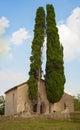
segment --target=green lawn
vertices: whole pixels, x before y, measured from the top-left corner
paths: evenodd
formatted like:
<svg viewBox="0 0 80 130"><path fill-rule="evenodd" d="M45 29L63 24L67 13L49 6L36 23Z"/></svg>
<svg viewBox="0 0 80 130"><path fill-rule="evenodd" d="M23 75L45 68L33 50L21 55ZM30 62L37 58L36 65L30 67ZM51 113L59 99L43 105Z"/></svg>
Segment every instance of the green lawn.
<svg viewBox="0 0 80 130"><path fill-rule="evenodd" d="M27 120L21 121L23 120L19 121L18 120L16 121L15 121L11 120L13 121L7 120L8 121L4 120L2 121L1 119L0 122L0 130L80 130L80 121L61 121L47 120L35 120L37 121L33 120L34 121L30 120L31 121Z"/></svg>

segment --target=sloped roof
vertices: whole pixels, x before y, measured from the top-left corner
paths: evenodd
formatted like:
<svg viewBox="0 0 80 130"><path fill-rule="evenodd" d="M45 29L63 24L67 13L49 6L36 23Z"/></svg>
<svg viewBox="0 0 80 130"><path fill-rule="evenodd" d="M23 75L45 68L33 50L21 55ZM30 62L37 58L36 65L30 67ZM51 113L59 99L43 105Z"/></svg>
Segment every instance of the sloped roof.
<svg viewBox="0 0 80 130"><path fill-rule="evenodd" d="M9 91L13 91L12 90L17 88L18 87L23 86L21 85L27 84L27 80L26 82L24 82L11 88L5 92L5 94L9 92ZM44 82L44 80L42 79L40 80Z"/></svg>
<svg viewBox="0 0 80 130"><path fill-rule="evenodd" d="M5 94L9 92L9 91L13 91L12 90L17 88L25 84L27 84L27 82L23 82L25 83L22 83L13 87L14 88L11 88L5 92Z"/></svg>
<svg viewBox="0 0 80 130"><path fill-rule="evenodd" d="M27 84L27 80L26 82L24 82L11 88L5 92L5 94L21 86ZM70 96L73 97L73 96L65 92L64 91L64 95ZM42 79L40 80L44 82L44 80Z"/></svg>

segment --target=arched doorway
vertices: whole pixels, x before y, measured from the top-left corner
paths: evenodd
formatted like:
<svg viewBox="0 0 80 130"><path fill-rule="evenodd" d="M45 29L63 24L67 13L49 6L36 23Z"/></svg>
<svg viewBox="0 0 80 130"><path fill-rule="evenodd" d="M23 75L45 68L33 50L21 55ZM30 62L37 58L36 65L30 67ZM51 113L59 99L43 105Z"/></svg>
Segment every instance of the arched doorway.
<svg viewBox="0 0 80 130"><path fill-rule="evenodd" d="M41 103L40 108L40 112L41 114L45 113L46 109L46 107L44 103Z"/></svg>
<svg viewBox="0 0 80 130"><path fill-rule="evenodd" d="M33 112L37 112L37 105L36 103L33 107Z"/></svg>

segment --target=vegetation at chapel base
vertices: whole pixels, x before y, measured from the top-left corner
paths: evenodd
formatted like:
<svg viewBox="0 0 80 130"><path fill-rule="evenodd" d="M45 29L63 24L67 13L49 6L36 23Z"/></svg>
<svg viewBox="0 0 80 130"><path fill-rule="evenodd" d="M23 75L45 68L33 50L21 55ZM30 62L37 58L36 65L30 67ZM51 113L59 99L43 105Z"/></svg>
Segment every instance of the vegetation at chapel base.
<svg viewBox="0 0 80 130"><path fill-rule="evenodd" d="M30 58L31 63L30 66L29 78L28 82L29 88L29 98L32 100L36 99L37 95L37 86L38 88L37 84L37 81L41 79L42 68L41 67L42 62L41 58L42 52L41 48L42 48L44 40L44 36L45 20L45 15L44 8L42 7L40 7L37 9L35 21L34 32L34 37L32 43L32 54Z"/></svg>
<svg viewBox="0 0 80 130"><path fill-rule="evenodd" d="M61 98L64 92L64 86L65 80L64 69L63 54L63 46L61 45L60 44L58 32L58 30L56 26L55 15L54 9L53 5L49 5L49 3L46 7L47 11L47 16L46 20L47 24L46 30L47 38L47 53L46 53L47 55L46 70L45 80L46 86L47 97L50 102L53 103L58 102Z"/></svg>

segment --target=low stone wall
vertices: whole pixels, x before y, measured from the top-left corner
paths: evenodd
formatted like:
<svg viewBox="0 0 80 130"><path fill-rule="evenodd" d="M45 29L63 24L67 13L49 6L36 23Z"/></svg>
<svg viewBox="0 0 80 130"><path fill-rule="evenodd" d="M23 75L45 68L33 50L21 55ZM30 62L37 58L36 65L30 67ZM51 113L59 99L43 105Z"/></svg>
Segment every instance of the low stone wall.
<svg viewBox="0 0 80 130"><path fill-rule="evenodd" d="M36 113L35 114L31 114L30 116L29 112L27 115L27 113L23 113L19 116L23 117L33 119L37 120L35 119L47 119L60 120L80 120L80 112L64 113L59 112L55 112L52 114L43 114L41 115L40 113L40 115Z"/></svg>
<svg viewBox="0 0 80 130"><path fill-rule="evenodd" d="M70 113L70 118L74 120L80 120L80 111L78 112L76 112Z"/></svg>
<svg viewBox="0 0 80 130"><path fill-rule="evenodd" d="M60 120L70 120L70 113L66 113L56 112L52 114L41 114L43 115L39 114L41 115L35 113L35 114L32 115L28 114L27 116L27 113L22 113L20 116L22 117L36 119L34 120L39 119L47 119Z"/></svg>
<svg viewBox="0 0 80 130"><path fill-rule="evenodd" d="M56 113L45 115L41 114L43 115L40 114L40 115L36 113L32 115L30 114L27 115L27 113L22 113L18 115L4 116L0 116L0 120L14 120L14 121L18 120L22 121L27 120L51 120L49 119L54 120L80 120L80 112L68 113L54 112Z"/></svg>
<svg viewBox="0 0 80 130"><path fill-rule="evenodd" d="M68 113L54 112L56 113L49 115L49 118L51 118L55 120L69 120L70 118L70 114Z"/></svg>

